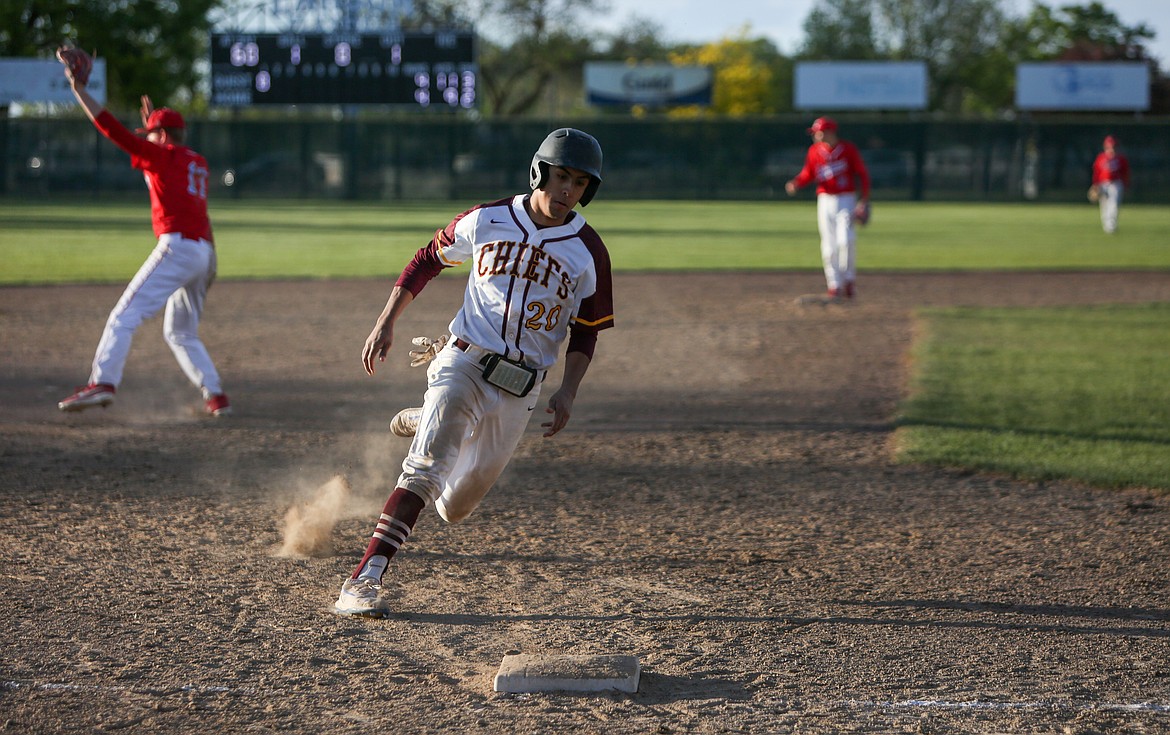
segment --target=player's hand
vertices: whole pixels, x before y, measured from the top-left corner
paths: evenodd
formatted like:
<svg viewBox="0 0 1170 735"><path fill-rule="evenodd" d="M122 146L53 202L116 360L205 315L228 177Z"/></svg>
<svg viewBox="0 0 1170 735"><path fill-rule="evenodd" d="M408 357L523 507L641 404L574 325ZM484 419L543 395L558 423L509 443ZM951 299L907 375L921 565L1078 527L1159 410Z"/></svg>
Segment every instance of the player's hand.
<svg viewBox="0 0 1170 735"><path fill-rule="evenodd" d="M543 436L547 438L553 436L566 426L569 421L575 397L570 391L562 388L550 397L546 413L553 416L552 420L540 424L546 430Z"/></svg>
<svg viewBox="0 0 1170 735"><path fill-rule="evenodd" d="M149 124L149 118L154 109L151 101L148 95L142 95L140 99L141 105L140 112L142 120L142 125L145 129Z"/></svg>
<svg viewBox="0 0 1170 735"><path fill-rule="evenodd" d="M787 194L791 196L795 194L797 189L795 185L792 181L788 181L785 185L785 190Z"/></svg>
<svg viewBox="0 0 1170 735"><path fill-rule="evenodd" d="M375 361L383 362L393 342L393 330L391 325L379 323L368 336L362 351L362 362L365 372L369 375L374 375L375 369Z"/></svg>

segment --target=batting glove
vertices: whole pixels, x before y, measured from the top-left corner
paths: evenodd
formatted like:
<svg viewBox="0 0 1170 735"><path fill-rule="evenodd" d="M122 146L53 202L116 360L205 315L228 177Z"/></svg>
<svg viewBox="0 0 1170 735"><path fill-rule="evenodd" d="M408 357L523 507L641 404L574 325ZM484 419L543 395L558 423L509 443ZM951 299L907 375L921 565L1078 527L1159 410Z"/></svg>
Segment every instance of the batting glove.
<svg viewBox="0 0 1170 735"><path fill-rule="evenodd" d="M409 352L411 359L410 366L415 367L422 366L434 359L438 352L443 349L449 338L449 335L444 334L437 338L433 339L423 336L416 337L412 339L412 343L422 349L414 350Z"/></svg>

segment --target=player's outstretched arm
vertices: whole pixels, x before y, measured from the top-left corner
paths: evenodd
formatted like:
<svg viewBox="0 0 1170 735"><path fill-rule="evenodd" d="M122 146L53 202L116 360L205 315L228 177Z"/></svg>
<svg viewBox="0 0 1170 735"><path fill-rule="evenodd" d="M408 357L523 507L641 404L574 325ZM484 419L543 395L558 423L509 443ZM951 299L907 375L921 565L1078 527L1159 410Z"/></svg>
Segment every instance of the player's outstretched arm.
<svg viewBox="0 0 1170 735"><path fill-rule="evenodd" d="M97 116L103 111L104 107L94 99L87 89L87 75L75 69L77 62L71 63L70 49L66 47L60 47L57 52L58 59L65 65L64 72L75 97L91 121L96 121Z"/></svg>
<svg viewBox="0 0 1170 735"><path fill-rule="evenodd" d="M382 312L379 316L373 329L367 339L362 351L362 361L363 367L368 375L373 375L375 371L375 362L383 362L393 342L393 334L394 326L398 318L408 305L413 301L414 295L407 289L400 286L395 286Z"/></svg>

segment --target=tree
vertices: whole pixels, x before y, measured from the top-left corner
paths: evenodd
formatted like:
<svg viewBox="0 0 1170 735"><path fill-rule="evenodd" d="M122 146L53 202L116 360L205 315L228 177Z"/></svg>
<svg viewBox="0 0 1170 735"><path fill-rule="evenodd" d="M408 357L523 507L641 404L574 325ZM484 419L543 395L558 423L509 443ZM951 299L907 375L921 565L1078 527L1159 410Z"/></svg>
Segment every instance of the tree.
<svg viewBox="0 0 1170 735"><path fill-rule="evenodd" d="M990 57L998 45L1003 16L998 6L999 0L825 0L810 12L804 21L805 40L799 54L802 59L925 61L930 87L930 108L953 112L967 109L980 99L981 90L989 76Z"/></svg>
<svg viewBox="0 0 1170 735"><path fill-rule="evenodd" d="M712 105L707 109L707 113L734 116L769 113L785 108L782 98L786 93L783 85L778 82L783 76L781 68L785 61L773 44L765 38L749 38L750 28L745 26L736 36L722 39L716 42L670 53L669 59L673 64L707 66L714 69L714 88ZM675 115L694 115L700 111L696 108L686 108L675 111Z"/></svg>
<svg viewBox="0 0 1170 735"><path fill-rule="evenodd" d="M209 12L221 4L222 0L183 0L179 2L164 0L16 0L0 4L0 56L15 57L53 58L56 48L64 42L70 42L105 58L107 66L107 101L112 108L137 109L140 95L148 93L160 106L181 97L192 98L199 78L195 64L206 57L210 29Z"/></svg>
<svg viewBox="0 0 1170 735"><path fill-rule="evenodd" d="M985 75L985 61L998 47L1004 19L997 0L876 0L876 9L880 46L889 58L897 60L923 60L927 65L932 108L948 112L960 112Z"/></svg>
<svg viewBox="0 0 1170 735"><path fill-rule="evenodd" d="M1125 26L1113 12L1109 11L1098 1L1082 6L1064 6L1060 8L1062 24L1070 43L1061 57L1065 59L1145 61L1149 60L1142 40L1153 40L1157 34L1145 24Z"/></svg>
<svg viewBox="0 0 1170 735"><path fill-rule="evenodd" d="M605 11L605 0L474 0L463 4L468 14L481 19L480 36L480 80L488 112L500 115L517 115L532 111L546 95L555 80L565 79L567 83L579 86L583 63L593 52L584 17Z"/></svg>
<svg viewBox="0 0 1170 735"><path fill-rule="evenodd" d="M1081 6L1066 5L1056 9L1036 3L1027 14L1007 21L1001 36L1001 48L997 55L1000 70L996 79L988 83L987 90L998 90L1000 108L1012 105L1015 66L1022 62L1052 61L1145 61L1150 65L1153 84L1151 99L1151 113L1166 112L1167 81L1159 75L1157 59L1149 57L1143 42L1155 38L1155 32L1144 24L1126 26L1098 1Z"/></svg>
<svg viewBox="0 0 1170 735"><path fill-rule="evenodd" d="M670 46L663 41L663 30L661 25L651 20L636 17L631 19L619 32L610 36L606 41L607 48L598 55L599 59L629 62L666 61L671 50Z"/></svg>
<svg viewBox="0 0 1170 735"><path fill-rule="evenodd" d="M880 58L874 34L872 3L868 0L827 0L814 7L803 23L805 39L797 55L802 59L815 60L872 60Z"/></svg>

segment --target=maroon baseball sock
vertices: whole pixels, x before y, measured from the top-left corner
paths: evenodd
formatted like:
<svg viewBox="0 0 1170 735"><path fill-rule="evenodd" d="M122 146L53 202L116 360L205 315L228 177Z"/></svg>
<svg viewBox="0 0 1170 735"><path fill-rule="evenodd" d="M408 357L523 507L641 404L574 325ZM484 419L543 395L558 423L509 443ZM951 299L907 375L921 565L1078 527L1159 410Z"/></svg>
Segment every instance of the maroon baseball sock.
<svg viewBox="0 0 1170 735"><path fill-rule="evenodd" d="M397 488L392 493L386 503L363 558L355 570L351 578L356 579L361 576L375 578L380 582L389 561L408 538L426 502L416 494L403 488Z"/></svg>

